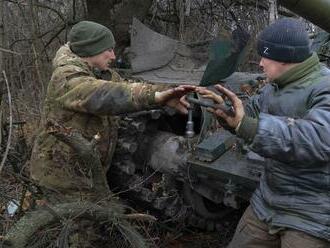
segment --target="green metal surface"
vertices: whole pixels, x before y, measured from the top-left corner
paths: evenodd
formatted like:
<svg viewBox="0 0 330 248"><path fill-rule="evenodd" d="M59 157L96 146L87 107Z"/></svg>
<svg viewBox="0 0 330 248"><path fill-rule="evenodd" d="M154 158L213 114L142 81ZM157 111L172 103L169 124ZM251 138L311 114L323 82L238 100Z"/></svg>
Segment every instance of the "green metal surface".
<svg viewBox="0 0 330 248"><path fill-rule="evenodd" d="M303 17L328 32L330 32L330 0L279 0L279 4L287 8L293 12Z"/></svg>
<svg viewBox="0 0 330 248"><path fill-rule="evenodd" d="M235 184L239 191L234 193L237 193L241 197L248 200L251 194L257 186L259 181L259 174L254 172L258 171L262 172L263 166L248 159L235 151L229 150L212 162L204 162L197 159L193 156L189 158L187 162L190 167L190 172L194 175L201 176L201 175L214 185L214 186L210 188L215 188L219 190L223 190L219 184L223 183L224 184L230 181Z"/></svg>
<svg viewBox="0 0 330 248"><path fill-rule="evenodd" d="M228 132L218 132L207 138L206 138L200 143L196 146L196 156L198 160L211 162L212 161L213 161L219 157L229 149L233 146L236 140L234 135L233 135Z"/></svg>
<svg viewBox="0 0 330 248"><path fill-rule="evenodd" d="M231 36L221 36L219 37L211 43L209 53L209 61L208 63L200 84L202 86L206 86L213 85L217 83L223 79L228 77L235 72L245 53L245 48L249 39L249 34L239 28L234 30Z"/></svg>

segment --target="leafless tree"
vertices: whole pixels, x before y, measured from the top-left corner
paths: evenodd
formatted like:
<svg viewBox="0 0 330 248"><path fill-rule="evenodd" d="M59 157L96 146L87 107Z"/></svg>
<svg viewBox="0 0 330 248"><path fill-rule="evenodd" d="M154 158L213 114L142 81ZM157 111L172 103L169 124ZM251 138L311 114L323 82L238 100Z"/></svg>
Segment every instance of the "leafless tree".
<svg viewBox="0 0 330 248"><path fill-rule="evenodd" d="M129 46L130 26L133 16L139 19L156 31L187 43L191 43L210 40L225 32L231 32L235 27L239 26L246 30L254 37L270 20L270 13L276 13L270 6L276 7L275 1L267 0L140 0L72 0L68 1L54 0L0 0L0 71L6 71L11 92L13 107L13 144L17 143L19 137L23 136L28 140L28 144L32 143L35 131L38 126L48 82L51 74L51 62L57 49L63 44L67 42L67 35L72 25L81 20L94 20L109 27L113 30L118 46L116 53L122 53L125 47ZM2 202L8 202L10 198L21 199L25 194L20 187L9 184L2 195L7 195L4 201L0 201L0 212L3 207ZM3 131L3 123L8 122L9 115L2 115L4 109L8 108L8 103L3 94L0 95L1 108L0 113L0 145L4 146ZM255 70L256 56L251 47L248 58L240 70ZM0 93L2 93L3 83L0 77ZM24 166L21 172L24 176ZM25 122L24 127L19 123ZM278 9L280 15L282 10Z"/></svg>

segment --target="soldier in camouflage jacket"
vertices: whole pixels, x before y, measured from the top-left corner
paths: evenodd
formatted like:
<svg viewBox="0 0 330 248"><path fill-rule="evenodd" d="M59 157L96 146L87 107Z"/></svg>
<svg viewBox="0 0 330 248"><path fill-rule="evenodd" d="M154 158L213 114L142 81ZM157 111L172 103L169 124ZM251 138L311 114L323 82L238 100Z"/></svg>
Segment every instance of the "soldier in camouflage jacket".
<svg viewBox="0 0 330 248"><path fill-rule="evenodd" d="M110 81L97 79L92 69L107 70L109 62L115 59L113 48L115 43L112 33L108 28L93 22L83 21L73 26L69 36L69 43L61 47L57 52L53 62L54 70L49 84L45 103L41 130L35 142L32 154L30 171L32 179L47 191L56 192L56 201L60 201L72 199L95 199L100 192L95 192L93 187L94 183L89 173L70 147L47 132L46 123L50 121L59 124L64 127L79 131L86 140L91 140L96 133L101 137L97 145L97 149L100 153L105 174L110 163L116 143L117 133L117 119L116 115L124 113L154 108L163 105L173 107L182 112L186 112L187 103L179 98L195 88L191 86L181 86L174 88L166 88L144 83L132 83L124 82L117 73L111 70L112 77Z"/></svg>

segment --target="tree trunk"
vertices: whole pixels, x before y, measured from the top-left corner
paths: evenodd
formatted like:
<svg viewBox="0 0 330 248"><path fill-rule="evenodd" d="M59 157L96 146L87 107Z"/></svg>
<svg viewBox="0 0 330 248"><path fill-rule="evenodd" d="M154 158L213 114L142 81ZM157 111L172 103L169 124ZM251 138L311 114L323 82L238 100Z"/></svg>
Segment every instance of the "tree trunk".
<svg viewBox="0 0 330 248"><path fill-rule="evenodd" d="M44 75L45 69L44 64L42 61L40 52L41 53L43 50L44 46L43 46L41 38L39 38L40 34L40 30L39 25L37 9L35 9L38 4L38 0L30 0L29 3L30 10L31 24L31 36L32 42L31 46L34 59L35 69L37 80L39 83L41 91L41 96L43 97L44 96L46 92L44 80L47 77ZM41 106L38 107L41 109Z"/></svg>
<svg viewBox="0 0 330 248"><path fill-rule="evenodd" d="M40 209L26 214L12 227L4 238L3 248L13 247L18 248L30 247L29 244L31 238L35 236L38 232L42 231L57 223L62 225L62 229L66 225L70 225L70 223L79 223L79 221L91 220L96 226L106 223L113 224L111 226L112 230L109 231L110 238L117 239L120 234L122 239L127 241L127 244L131 244L133 245L128 247L148 247L144 239L134 226L129 223L128 220L133 219L138 219L139 216L133 216L132 219L130 215L126 216L124 213L125 207L114 199L99 205L96 203L79 201L77 202L60 204L53 206L44 205L44 209ZM50 233L56 231L56 229L55 228L47 230ZM141 216L145 219L150 216ZM115 231L113 235L111 231ZM116 232L117 229L119 233ZM60 245L59 247L64 247Z"/></svg>
<svg viewBox="0 0 330 248"><path fill-rule="evenodd" d="M4 1L2 0L0 2L0 47L3 48L5 47L4 43L5 39L4 22ZM3 67L4 63L4 56L3 52L0 52L0 69L1 71L5 69Z"/></svg>
<svg viewBox="0 0 330 248"><path fill-rule="evenodd" d="M4 85L1 75L0 80L0 150L2 155L1 144L2 146L3 132L4 127L3 122L3 109L4 105L2 100L4 87L2 86ZM4 44L5 39L4 24L4 16L3 18L4 10L4 1L1 0L0 3L0 46L1 48L5 47ZM4 53L0 51L0 73L3 69L4 71Z"/></svg>
<svg viewBox="0 0 330 248"><path fill-rule="evenodd" d="M176 8L177 14L179 18L179 37L181 41L184 41L184 35L183 35L185 31L185 0L176 0Z"/></svg>
<svg viewBox="0 0 330 248"><path fill-rule="evenodd" d="M274 22L278 17L277 5L276 0L269 0L269 22L270 24Z"/></svg>
<svg viewBox="0 0 330 248"><path fill-rule="evenodd" d="M132 22L132 18L135 17L142 21L146 17L150 8L152 4L152 0L109 0L97 0L99 1L91 0L87 0L88 19L102 24L110 28L114 35L116 40L117 46L120 50L124 47L128 46L130 38L129 31L129 27Z"/></svg>

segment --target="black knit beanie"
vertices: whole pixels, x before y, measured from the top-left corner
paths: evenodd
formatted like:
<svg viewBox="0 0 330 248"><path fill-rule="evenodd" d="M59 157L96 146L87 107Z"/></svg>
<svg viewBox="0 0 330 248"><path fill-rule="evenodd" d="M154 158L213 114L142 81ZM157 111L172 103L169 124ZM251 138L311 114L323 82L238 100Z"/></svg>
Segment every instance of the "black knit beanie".
<svg viewBox="0 0 330 248"><path fill-rule="evenodd" d="M68 36L70 48L74 53L81 57L87 57L96 55L106 50L115 48L115 41L112 32L106 27L100 24L94 22L88 21L81 21L73 26Z"/></svg>
<svg viewBox="0 0 330 248"><path fill-rule="evenodd" d="M308 34L303 24L297 20L293 18L284 18L278 20L264 29L259 35L257 41L257 46L258 54L263 57L271 59L276 61L290 63L297 63L301 62L305 60L312 55Z"/></svg>

